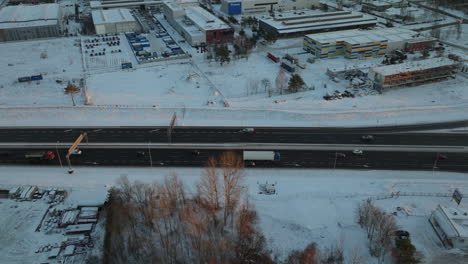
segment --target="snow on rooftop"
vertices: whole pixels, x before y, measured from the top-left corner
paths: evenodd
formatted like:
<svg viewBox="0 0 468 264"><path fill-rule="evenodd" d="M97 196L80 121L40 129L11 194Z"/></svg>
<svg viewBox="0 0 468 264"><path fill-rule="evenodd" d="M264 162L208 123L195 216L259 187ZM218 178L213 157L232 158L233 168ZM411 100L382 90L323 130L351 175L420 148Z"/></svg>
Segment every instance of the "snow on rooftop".
<svg viewBox="0 0 468 264"><path fill-rule="evenodd" d="M421 70L434 68L456 64L456 62L444 57L438 58L432 58L424 60L416 61L410 61L400 64L391 65L372 68L372 72L373 71L380 74L385 76L388 75L398 74L404 72L417 70Z"/></svg>
<svg viewBox="0 0 468 264"><path fill-rule="evenodd" d="M306 35L307 38L313 39L321 43L330 43L338 41L346 41L351 44L358 44L362 43L369 42L369 40L376 41L383 41L387 40L392 41L400 41L407 40L411 39L417 35L417 33L411 30L402 28L388 28L386 29L364 30L357 29L333 32L328 32L312 34Z"/></svg>
<svg viewBox="0 0 468 264"><path fill-rule="evenodd" d="M466 208L454 207L447 207L440 205L434 213L437 219L438 224L441 226L445 233L449 237L468 237L468 211Z"/></svg>
<svg viewBox="0 0 468 264"><path fill-rule="evenodd" d="M227 24L215 16L204 9L198 6L190 6L185 8L186 12L186 16L192 21L200 28L201 28L206 31L210 30L214 30L230 28Z"/></svg>
<svg viewBox="0 0 468 264"><path fill-rule="evenodd" d="M111 9L107 10L96 10L92 11L92 15L94 23L95 24L115 23L124 22L135 22L135 18L131 14L129 9Z"/></svg>
<svg viewBox="0 0 468 264"><path fill-rule="evenodd" d="M263 23L267 24L276 29L280 32L284 33L320 29L341 27L345 26L354 25L377 24L377 19L371 16L357 12L343 12L345 11L319 13L314 10L311 11L302 11L300 15L295 11L284 12L276 15L274 18L272 17L260 19Z"/></svg>
<svg viewBox="0 0 468 264"><path fill-rule="evenodd" d="M59 15L59 4L41 4L39 5L27 5L7 6L1 9L0 10L0 28L11 28L20 27L37 26L52 25L58 23Z"/></svg>

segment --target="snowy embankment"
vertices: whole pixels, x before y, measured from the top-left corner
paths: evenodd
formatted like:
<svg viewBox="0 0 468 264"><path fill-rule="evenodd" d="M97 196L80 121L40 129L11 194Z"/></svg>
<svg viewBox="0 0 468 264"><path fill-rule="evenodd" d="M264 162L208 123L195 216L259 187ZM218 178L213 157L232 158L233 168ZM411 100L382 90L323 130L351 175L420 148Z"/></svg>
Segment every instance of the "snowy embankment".
<svg viewBox="0 0 468 264"><path fill-rule="evenodd" d="M365 257L363 264L373 264L377 261L368 255L366 233L355 223L355 210L358 203L368 198L374 198L377 205L389 213L396 212L398 207L405 209L397 213L396 219L400 228L410 232L414 245L424 254L426 263L439 263L431 261L449 254L454 258L451 263L466 263L466 257L456 251L443 249L427 219L433 209L439 204L455 206L450 197L435 197L439 194L448 195L457 187L462 193L468 193L468 182L467 175L462 173L399 171L372 171L281 169L246 169L243 183L247 188L247 196L258 212L260 228L265 235L269 246L282 260L291 250L304 248L308 243L315 242L321 247L328 247L337 240L343 240L345 254L357 252ZM199 180L203 169L196 168L121 168L77 167L74 175L67 175L66 169L58 167L33 167L1 166L0 180L4 186L32 185L71 188L73 193L87 195L89 199L98 198L124 174L131 181L152 182L161 180L171 173L176 173L191 191L195 191L194 187ZM275 183L276 195L258 194L259 183ZM400 196L389 197L389 194L400 192ZM463 202L460 207L467 206Z"/></svg>
<svg viewBox="0 0 468 264"><path fill-rule="evenodd" d="M414 107L383 109L356 109L345 111L313 111L273 110L219 108L167 108L121 107L106 106L98 107L36 107L0 108L0 126L164 126L168 125L173 114L177 114L176 126L280 126L303 127L347 127L397 125L416 124L463 120L467 119L466 111L468 110L468 105L461 104L457 106Z"/></svg>

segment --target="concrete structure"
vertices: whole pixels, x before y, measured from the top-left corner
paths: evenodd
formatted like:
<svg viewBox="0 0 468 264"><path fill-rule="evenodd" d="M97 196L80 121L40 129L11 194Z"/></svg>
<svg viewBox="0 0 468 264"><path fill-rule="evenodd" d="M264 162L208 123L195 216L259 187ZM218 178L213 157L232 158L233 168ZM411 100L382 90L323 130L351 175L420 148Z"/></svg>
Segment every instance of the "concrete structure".
<svg viewBox="0 0 468 264"><path fill-rule="evenodd" d="M243 14L246 15L258 13L266 13L271 11L286 10L297 10L301 9L310 8L313 6L317 6L318 7L320 3L319 0L221 0L221 11L225 12L226 14L233 15Z"/></svg>
<svg viewBox="0 0 468 264"><path fill-rule="evenodd" d="M429 218L429 221L434 229L434 230L442 242L446 247L451 247L463 249L468 249L468 210L465 208L456 207L458 208L446 207L439 205L432 213Z"/></svg>
<svg viewBox="0 0 468 264"><path fill-rule="evenodd" d="M460 65L459 63L444 57L434 58L418 61L411 61L399 64L370 68L368 76L374 83L374 88L381 92L386 89L394 87L420 84L425 82L436 81L454 76Z"/></svg>
<svg viewBox="0 0 468 264"><path fill-rule="evenodd" d="M424 47L424 45L417 45L421 43L434 42L435 39L420 38L418 33L408 29L398 28L390 28L386 29L364 30L350 30L312 34L304 36L303 49L323 59L336 56L343 55L347 58L354 59L365 57L370 57L387 54L395 50L404 50L409 49L413 51L418 47Z"/></svg>
<svg viewBox="0 0 468 264"><path fill-rule="evenodd" d="M41 38L56 37L61 35L60 27L62 22L62 17L60 8L58 4L40 4L42 5L22 6L8 6L0 9L0 41L9 41L33 39Z"/></svg>
<svg viewBox="0 0 468 264"><path fill-rule="evenodd" d="M375 1L373 2L363 2L362 5L362 10L363 12L374 11L383 12L389 8L393 7L392 3L387 2Z"/></svg>
<svg viewBox="0 0 468 264"><path fill-rule="evenodd" d="M57 1L53 0L9 0L8 3L8 5L12 5L27 4L37 4L50 3L54 3Z"/></svg>
<svg viewBox="0 0 468 264"><path fill-rule="evenodd" d="M97 1L90 1L90 6L92 10L106 9L123 8L142 8L161 7L165 4L163 0L99 0ZM171 1L181 6L199 6L198 0L175 0Z"/></svg>
<svg viewBox="0 0 468 264"><path fill-rule="evenodd" d="M147 1L143 0L139 1L129 0L116 0L108 1L103 0L99 1L90 1L90 6L92 10L106 9L123 8L146 8L150 7L155 6L155 7L163 5L163 1L157 0L151 0Z"/></svg>
<svg viewBox="0 0 468 264"><path fill-rule="evenodd" d="M166 2L164 6L164 13L167 20L186 40L191 46L204 45L210 42L215 42L232 40L234 35L234 30L224 22L204 9L198 6L190 6L184 7L171 2Z"/></svg>
<svg viewBox="0 0 468 264"><path fill-rule="evenodd" d="M323 32L344 30L348 29L365 28L374 27L377 23L377 19L371 16L356 12L347 11L323 12L316 10L305 10L295 12L291 11L285 12L275 13L276 16L258 20L260 29L270 32L279 38L282 37L291 37L303 35L311 33L318 33Z"/></svg>
<svg viewBox="0 0 468 264"><path fill-rule="evenodd" d="M126 32L136 32L140 30L140 26L131 13L129 9L111 9L109 10L96 10L92 11L92 16L95 28L97 34L112 34Z"/></svg>

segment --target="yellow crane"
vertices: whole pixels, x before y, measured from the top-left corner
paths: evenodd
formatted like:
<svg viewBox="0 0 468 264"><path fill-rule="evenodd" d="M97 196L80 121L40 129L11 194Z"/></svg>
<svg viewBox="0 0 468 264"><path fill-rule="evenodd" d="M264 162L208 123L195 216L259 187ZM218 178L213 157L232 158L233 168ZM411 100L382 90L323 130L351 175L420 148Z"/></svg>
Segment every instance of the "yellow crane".
<svg viewBox="0 0 468 264"><path fill-rule="evenodd" d="M86 131L85 133L79 134L81 135L77 138L73 144L68 150L66 157L68 164L69 168L68 173L71 174L74 172L74 171L71 166L70 155L74 154L75 152L73 151L77 150L80 151L77 148L84 138L86 138L86 140L88 140ZM81 152L82 151L78 152L81 153Z"/></svg>

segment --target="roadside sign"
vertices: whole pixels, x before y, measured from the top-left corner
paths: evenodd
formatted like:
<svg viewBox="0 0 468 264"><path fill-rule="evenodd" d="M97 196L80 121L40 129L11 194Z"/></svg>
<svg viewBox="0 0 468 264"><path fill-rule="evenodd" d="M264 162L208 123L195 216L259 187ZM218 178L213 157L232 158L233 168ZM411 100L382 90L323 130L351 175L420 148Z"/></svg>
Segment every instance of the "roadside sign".
<svg viewBox="0 0 468 264"><path fill-rule="evenodd" d="M453 200L455 200L457 203L459 205L463 197L463 196L459 190L457 189L456 188L452 196Z"/></svg>

